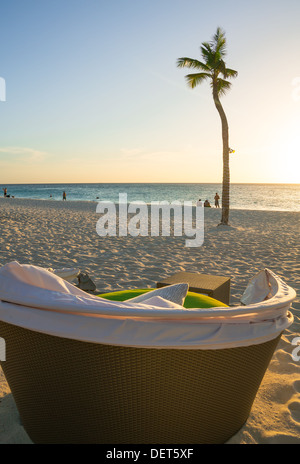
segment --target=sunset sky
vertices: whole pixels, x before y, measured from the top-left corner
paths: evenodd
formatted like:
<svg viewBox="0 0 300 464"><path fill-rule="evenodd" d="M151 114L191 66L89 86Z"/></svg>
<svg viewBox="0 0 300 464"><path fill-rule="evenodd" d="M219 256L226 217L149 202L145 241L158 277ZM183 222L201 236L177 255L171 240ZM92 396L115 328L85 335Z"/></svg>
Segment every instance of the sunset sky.
<svg viewBox="0 0 300 464"><path fill-rule="evenodd" d="M200 59L200 44L211 39L219 25L225 30L227 39L227 66L238 71L238 77L232 80L232 88L222 100L229 124L231 147L236 150L231 156L231 182L250 182L299 183L300 135L300 0L218 0L211 2L195 0L13 0L1 4L0 55L0 85L6 84L6 101L0 101L0 184L20 183L81 182L222 182L222 147L220 118L214 106L209 84L205 83L193 90L187 87L184 77L190 70L176 68L177 58L184 56Z"/></svg>

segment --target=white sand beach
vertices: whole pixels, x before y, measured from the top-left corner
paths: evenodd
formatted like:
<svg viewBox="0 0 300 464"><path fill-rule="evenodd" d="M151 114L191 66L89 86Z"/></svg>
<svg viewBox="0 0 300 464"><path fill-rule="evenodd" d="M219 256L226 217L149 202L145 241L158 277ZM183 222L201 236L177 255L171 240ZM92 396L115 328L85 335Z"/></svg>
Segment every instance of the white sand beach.
<svg viewBox="0 0 300 464"><path fill-rule="evenodd" d="M299 228L300 213L262 211L232 210L230 216L231 227L224 229L217 226L222 212L213 208L205 210L205 243L199 248L185 248L185 237L99 237L96 232L96 223L100 216L96 212L96 203L41 200L11 199L0 198L1 241L0 254L0 266L15 260L23 264L31 264L47 268L77 268L89 274L100 292L120 289L154 287L157 281L179 271L186 271L227 276L231 278L231 305L237 305L248 282L260 269L269 268L297 291L297 299L293 305L294 323L285 332L270 364L257 395L250 416L242 429L227 443L238 444L261 444L300 443L300 361L293 360L292 353L295 347L291 342L300 335ZM3 373L0 368L0 444L31 443L21 424L16 407Z"/></svg>

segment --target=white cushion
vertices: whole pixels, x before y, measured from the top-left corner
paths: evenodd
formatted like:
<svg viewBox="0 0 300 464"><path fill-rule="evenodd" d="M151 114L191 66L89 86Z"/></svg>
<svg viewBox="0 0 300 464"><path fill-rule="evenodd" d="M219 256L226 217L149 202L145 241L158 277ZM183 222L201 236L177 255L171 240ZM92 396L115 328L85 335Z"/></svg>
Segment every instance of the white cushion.
<svg viewBox="0 0 300 464"><path fill-rule="evenodd" d="M178 283L180 284L175 284L167 286L147 292L136 297L126 300L128 304L129 303L139 303L146 302L151 298L159 296L164 299L183 306L184 301L188 291L189 286L185 283Z"/></svg>

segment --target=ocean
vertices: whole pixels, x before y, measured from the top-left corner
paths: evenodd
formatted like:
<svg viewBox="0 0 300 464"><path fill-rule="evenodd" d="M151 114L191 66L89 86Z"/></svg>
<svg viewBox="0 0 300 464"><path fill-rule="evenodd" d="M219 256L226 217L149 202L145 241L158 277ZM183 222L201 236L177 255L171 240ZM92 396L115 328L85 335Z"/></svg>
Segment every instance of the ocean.
<svg viewBox="0 0 300 464"><path fill-rule="evenodd" d="M202 201L208 199L214 207L214 196L217 191L221 197L222 184L207 183L201 184L191 183L168 183L164 184L156 183L119 183L73 183L71 184L10 184L0 186L7 189L7 193L10 197L58 201L62 201L63 190L67 196L67 201L88 201L96 202L101 200L119 202L119 194L127 194L127 202L138 201L149 203L153 201L165 201L170 202L175 201L192 201L194 205L200 197ZM230 197L230 208L235 209L282 211L300 211L300 184L231 184Z"/></svg>

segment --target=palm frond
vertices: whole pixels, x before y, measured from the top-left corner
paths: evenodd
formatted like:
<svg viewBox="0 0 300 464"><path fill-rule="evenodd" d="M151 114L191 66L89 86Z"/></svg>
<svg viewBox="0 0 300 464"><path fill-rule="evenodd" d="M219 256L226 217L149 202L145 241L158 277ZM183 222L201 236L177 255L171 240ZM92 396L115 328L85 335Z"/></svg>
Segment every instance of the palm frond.
<svg viewBox="0 0 300 464"><path fill-rule="evenodd" d="M204 54L213 53L213 51L211 43L207 42L203 42L200 47L201 51L205 52L204 53Z"/></svg>
<svg viewBox="0 0 300 464"><path fill-rule="evenodd" d="M213 54L213 52L209 43L205 42L204 41L200 47L201 54L205 62L207 63L210 61L211 57Z"/></svg>
<svg viewBox="0 0 300 464"><path fill-rule="evenodd" d="M223 96L221 95L225 95L227 91L231 88L232 83L223 79L219 78L217 80L217 87L218 95Z"/></svg>
<svg viewBox="0 0 300 464"><path fill-rule="evenodd" d="M226 78L228 77L233 78L237 77L238 73L238 72L232 69L228 68L226 68Z"/></svg>
<svg viewBox="0 0 300 464"><path fill-rule="evenodd" d="M218 72L220 72L226 79L227 77L226 70L226 66L225 62L221 59L220 59L217 64L217 68Z"/></svg>
<svg viewBox="0 0 300 464"><path fill-rule="evenodd" d="M211 43L215 53L221 56L225 56L226 52L226 43L225 32L221 29L223 28L218 27L216 32L213 37L213 39Z"/></svg>
<svg viewBox="0 0 300 464"><path fill-rule="evenodd" d="M196 86L200 84L205 80L209 78L211 78L211 74L207 73L192 73L194 74L189 74L185 76L186 79L188 84L191 88L195 88Z"/></svg>
<svg viewBox="0 0 300 464"><path fill-rule="evenodd" d="M209 71L209 67L204 63L195 59L193 59L186 57L182 57L177 60L177 67L185 67L203 70L205 71Z"/></svg>
<svg viewBox="0 0 300 464"><path fill-rule="evenodd" d="M221 27L219 26L218 25L216 32L213 37L213 41L216 43L218 43L220 39L223 39L225 35L225 33Z"/></svg>
<svg viewBox="0 0 300 464"><path fill-rule="evenodd" d="M212 42L204 42L200 48L201 50L202 56L207 65L211 68L216 69L220 67L225 70L225 66L223 58L226 54L226 42L225 33L219 27L216 33L213 38ZM219 70L222 72L222 69Z"/></svg>

